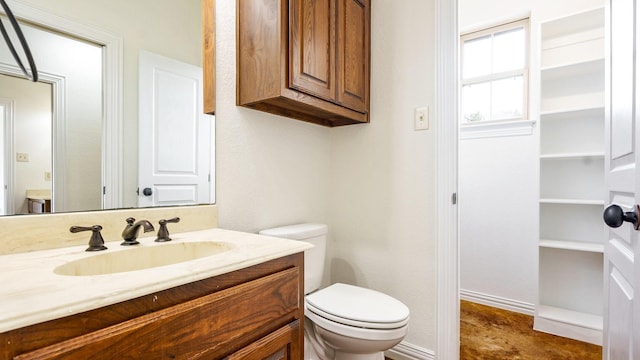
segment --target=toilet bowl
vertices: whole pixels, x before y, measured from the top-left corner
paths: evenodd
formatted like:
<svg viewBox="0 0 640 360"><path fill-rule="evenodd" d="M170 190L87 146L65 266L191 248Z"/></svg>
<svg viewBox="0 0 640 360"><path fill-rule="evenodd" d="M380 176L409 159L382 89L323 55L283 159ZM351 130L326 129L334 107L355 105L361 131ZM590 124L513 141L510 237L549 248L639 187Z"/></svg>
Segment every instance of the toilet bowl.
<svg viewBox="0 0 640 360"><path fill-rule="evenodd" d="M274 236L311 242L315 247L305 252L305 360L383 360L385 351L400 343L408 332L409 310L403 303L388 295L374 290L352 285L337 283L319 290L324 263L327 227L322 224L300 224L260 231L262 235Z"/></svg>

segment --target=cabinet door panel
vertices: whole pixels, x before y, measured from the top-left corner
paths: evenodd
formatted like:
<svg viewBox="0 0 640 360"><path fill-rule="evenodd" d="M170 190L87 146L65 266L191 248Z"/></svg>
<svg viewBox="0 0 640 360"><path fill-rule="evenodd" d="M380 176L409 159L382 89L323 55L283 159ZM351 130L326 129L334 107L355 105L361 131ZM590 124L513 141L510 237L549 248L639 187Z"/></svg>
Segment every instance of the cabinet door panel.
<svg viewBox="0 0 640 360"><path fill-rule="evenodd" d="M338 103L357 111L367 112L369 99L369 87L370 43L369 39L370 5L369 0L346 0L338 2L338 20L337 24L338 40L337 46L338 92Z"/></svg>
<svg viewBox="0 0 640 360"><path fill-rule="evenodd" d="M303 352L299 349L300 339L302 335L302 331L299 319L274 332L227 357L227 360L296 360L301 359L299 355Z"/></svg>
<svg viewBox="0 0 640 360"><path fill-rule="evenodd" d="M290 7L290 87L328 100L335 100L335 0L291 0Z"/></svg>

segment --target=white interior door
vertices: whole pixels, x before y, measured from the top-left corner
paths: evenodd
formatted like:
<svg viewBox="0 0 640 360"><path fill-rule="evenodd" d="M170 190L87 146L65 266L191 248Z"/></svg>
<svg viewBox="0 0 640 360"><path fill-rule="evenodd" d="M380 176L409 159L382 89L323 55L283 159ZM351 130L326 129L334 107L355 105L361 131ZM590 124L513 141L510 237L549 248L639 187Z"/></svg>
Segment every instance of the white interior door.
<svg viewBox="0 0 640 360"><path fill-rule="evenodd" d="M640 232L636 230L637 226L622 221L637 222L637 211L640 200L640 179L637 172L640 159L638 110L637 104L640 104L638 74L640 59L636 59L635 54L639 38L636 27L637 10L635 0L609 0L607 11L607 37L609 46L607 50L606 113L606 153L607 199L610 205L605 212L605 220L609 226L605 243L604 272L605 306L604 317L604 338L603 359L640 359L640 301L634 290L640 291L640 261L636 262L634 258L640 256Z"/></svg>
<svg viewBox="0 0 640 360"><path fill-rule="evenodd" d="M139 84L139 190L138 205L142 207L162 205L180 205L210 203L210 196L211 116L202 113L202 68L147 52L140 51Z"/></svg>

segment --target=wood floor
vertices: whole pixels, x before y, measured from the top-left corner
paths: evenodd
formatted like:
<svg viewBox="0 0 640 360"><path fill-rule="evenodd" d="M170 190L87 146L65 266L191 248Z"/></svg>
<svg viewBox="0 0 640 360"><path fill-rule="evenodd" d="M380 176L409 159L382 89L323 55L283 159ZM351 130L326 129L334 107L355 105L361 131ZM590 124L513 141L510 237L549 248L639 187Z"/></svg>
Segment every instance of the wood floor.
<svg viewBox="0 0 640 360"><path fill-rule="evenodd" d="M461 339L460 360L530 360L561 360L602 360L602 348L598 346L539 332L533 330L533 317L526 315L507 311L461 300L461 322L460 327Z"/></svg>

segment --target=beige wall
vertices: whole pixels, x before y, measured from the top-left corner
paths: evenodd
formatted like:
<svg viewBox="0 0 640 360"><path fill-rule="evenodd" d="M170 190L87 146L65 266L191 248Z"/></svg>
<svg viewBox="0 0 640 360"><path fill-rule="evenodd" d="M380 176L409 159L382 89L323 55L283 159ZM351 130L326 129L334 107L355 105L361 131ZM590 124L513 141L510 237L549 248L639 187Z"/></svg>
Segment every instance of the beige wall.
<svg viewBox="0 0 640 360"><path fill-rule="evenodd" d="M388 293L406 303L411 309L410 332L406 339L410 343L429 349L435 349L436 339L435 329L434 134L433 129L414 133L412 120L415 107L431 105L433 117L434 87L433 1L411 0L372 0L372 106L371 124L329 129L235 106L235 1L217 2L217 193L220 227L254 232L264 228L307 221L328 223L330 231L329 252L325 281L341 281L365 286Z"/></svg>
<svg viewBox="0 0 640 360"><path fill-rule="evenodd" d="M372 67L371 90L371 125L332 129L331 170L331 201L329 208L331 239L329 276L332 282L340 281L358 284L385 292L399 299L409 306L411 313L410 331L405 341L432 350L436 347L435 319L436 297L435 274L435 176L434 87L434 2L421 0L372 0ZM429 130L417 132L413 130L414 107L431 106L431 122Z"/></svg>
<svg viewBox="0 0 640 360"><path fill-rule="evenodd" d="M217 202L219 213L219 227L254 232L265 228L300 222L328 222L329 177L331 157L330 138L330 129L236 106L236 45L235 28L236 10L235 1L217 1L216 32L217 57L216 62L217 85L216 134L217 156L216 160Z"/></svg>

